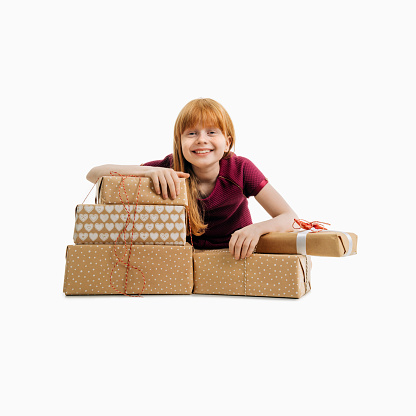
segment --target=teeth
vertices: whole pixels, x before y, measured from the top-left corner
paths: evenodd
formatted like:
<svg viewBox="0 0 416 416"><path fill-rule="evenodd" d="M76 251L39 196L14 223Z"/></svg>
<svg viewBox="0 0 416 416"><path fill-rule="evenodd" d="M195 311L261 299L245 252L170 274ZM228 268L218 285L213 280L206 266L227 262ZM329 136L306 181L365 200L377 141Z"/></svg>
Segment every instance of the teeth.
<svg viewBox="0 0 416 416"><path fill-rule="evenodd" d="M209 150L205 150L207 151L196 151L194 152L199 154L200 153L207 153L211 151Z"/></svg>

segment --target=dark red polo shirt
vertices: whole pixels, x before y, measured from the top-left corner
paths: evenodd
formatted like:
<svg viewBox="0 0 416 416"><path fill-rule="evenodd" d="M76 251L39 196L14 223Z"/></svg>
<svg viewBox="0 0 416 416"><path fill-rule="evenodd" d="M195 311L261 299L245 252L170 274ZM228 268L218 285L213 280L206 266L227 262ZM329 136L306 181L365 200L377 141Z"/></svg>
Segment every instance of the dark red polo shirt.
<svg viewBox="0 0 416 416"><path fill-rule="evenodd" d="M261 189L269 182L258 168L247 158L231 153L231 158L220 160L220 169L214 189L208 197L198 200L198 204L203 215L204 221L208 226L203 235L199 236L192 236L194 247L197 249L204 249L227 248L229 245L229 241L233 232L253 223L248 207L248 198L251 196L256 196ZM171 153L163 159L144 163L147 166L155 166L169 168L173 168L173 157ZM191 242L189 235L186 241Z"/></svg>

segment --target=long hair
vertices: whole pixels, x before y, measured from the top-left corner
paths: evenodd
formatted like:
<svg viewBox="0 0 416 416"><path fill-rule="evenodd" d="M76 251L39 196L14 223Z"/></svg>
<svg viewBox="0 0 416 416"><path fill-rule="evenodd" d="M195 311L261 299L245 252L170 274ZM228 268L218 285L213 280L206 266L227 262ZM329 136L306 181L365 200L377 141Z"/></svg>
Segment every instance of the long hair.
<svg viewBox="0 0 416 416"><path fill-rule="evenodd" d="M201 195L198 189L199 181L193 170L192 165L183 157L181 142L181 136L186 129L194 127L200 123L203 127L210 126L214 126L220 129L225 137L230 136L230 145L227 152L224 152L222 159L231 157L231 149L235 142L235 134L233 124L229 115L222 105L212 99L206 98L200 98L190 101L180 112L174 126L173 170L189 173L190 177L185 181L188 195L189 219L192 235L199 236L203 234L208 225L204 223L204 213L199 210L197 200Z"/></svg>

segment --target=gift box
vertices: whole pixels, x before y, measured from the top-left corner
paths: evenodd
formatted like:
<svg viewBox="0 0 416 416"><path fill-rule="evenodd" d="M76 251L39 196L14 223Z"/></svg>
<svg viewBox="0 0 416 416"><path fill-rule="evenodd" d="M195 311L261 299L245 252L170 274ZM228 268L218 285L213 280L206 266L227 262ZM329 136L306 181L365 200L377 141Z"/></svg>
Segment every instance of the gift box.
<svg viewBox="0 0 416 416"><path fill-rule="evenodd" d="M154 188L152 179L147 177L131 177L109 176L104 176L97 182L96 193L96 203L101 204L124 204L155 205L167 205L188 206L185 178L180 178L180 192L173 201L171 198L163 199L162 194L157 194Z"/></svg>
<svg viewBox="0 0 416 416"><path fill-rule="evenodd" d="M292 254L304 254L316 256L342 257L357 254L357 235L353 233L348 233L337 231L328 231L312 232L302 231L300 232L289 232L285 233L273 232L261 236L256 247L256 253L269 253Z"/></svg>
<svg viewBox="0 0 416 416"><path fill-rule="evenodd" d="M162 205L77 205L75 219L74 244L116 244L130 243L132 239L134 244L184 245L186 241L186 208L182 206Z"/></svg>
<svg viewBox="0 0 416 416"><path fill-rule="evenodd" d="M193 286L192 246L187 244L183 246L135 245L130 246L110 245L76 245L67 247L64 286L63 290L66 295L127 294L133 295L138 294L191 294Z"/></svg>
<svg viewBox="0 0 416 416"><path fill-rule="evenodd" d="M310 261L305 255L252 254L249 258L236 261L227 248L219 250L194 250L194 288L193 293L200 294L211 294L234 295L280 297L293 298L299 298L310 290Z"/></svg>

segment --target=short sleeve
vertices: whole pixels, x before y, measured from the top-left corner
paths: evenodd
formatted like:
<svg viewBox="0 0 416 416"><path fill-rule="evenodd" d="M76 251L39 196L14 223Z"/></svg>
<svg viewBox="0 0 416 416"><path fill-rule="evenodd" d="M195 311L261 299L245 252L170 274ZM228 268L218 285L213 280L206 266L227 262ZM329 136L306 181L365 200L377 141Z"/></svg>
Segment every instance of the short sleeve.
<svg viewBox="0 0 416 416"><path fill-rule="evenodd" d="M152 166L157 167L172 168L173 164L173 155L171 154L162 159L163 160L158 160L147 162L142 164L142 166Z"/></svg>
<svg viewBox="0 0 416 416"><path fill-rule="evenodd" d="M251 196L256 196L264 186L268 183L268 179L264 175L255 165L255 164L248 159L244 158L243 170L244 190L244 195L248 198Z"/></svg>

